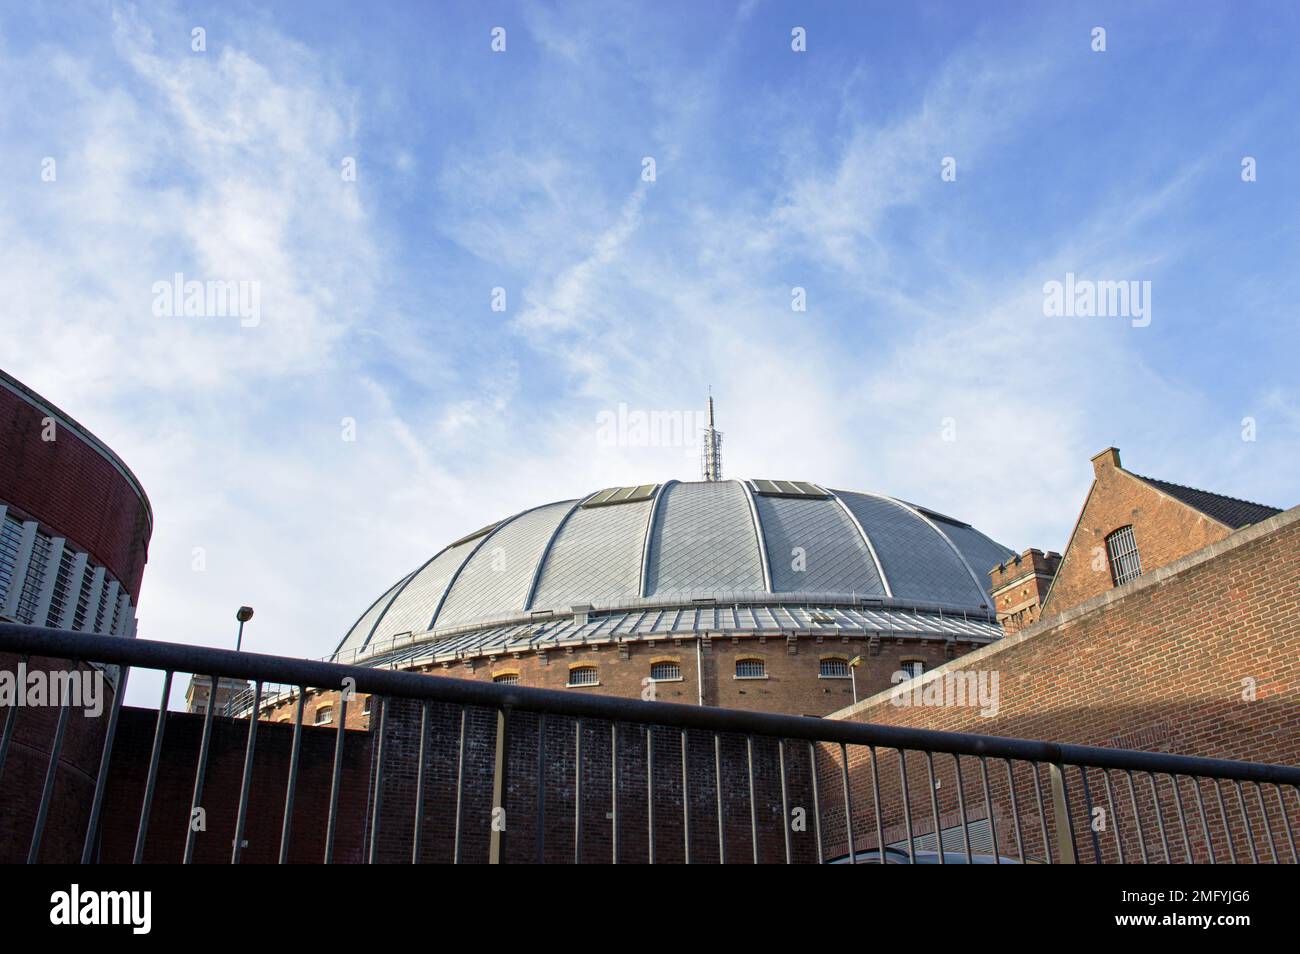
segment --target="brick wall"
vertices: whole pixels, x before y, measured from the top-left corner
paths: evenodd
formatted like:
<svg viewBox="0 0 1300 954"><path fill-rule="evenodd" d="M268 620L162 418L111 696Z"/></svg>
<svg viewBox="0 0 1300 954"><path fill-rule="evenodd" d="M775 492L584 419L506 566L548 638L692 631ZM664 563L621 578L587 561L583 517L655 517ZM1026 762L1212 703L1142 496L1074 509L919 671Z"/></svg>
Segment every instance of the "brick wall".
<svg viewBox="0 0 1300 954"><path fill-rule="evenodd" d="M0 500L14 507L75 543L108 569L130 593L133 604L137 604L151 529L148 505L132 485L98 449L82 440L71 427L58 423L53 441L42 440L42 419L51 413L0 385Z"/></svg>
<svg viewBox="0 0 1300 954"><path fill-rule="evenodd" d="M204 716L169 711L143 860L152 863L179 863L183 856ZM101 862L131 863L147 777L156 721L155 710L124 707L117 732L102 817ZM215 716L202 804L206 811L207 832L198 833L194 855L195 862L229 863L237 817L249 722ZM293 727L259 721L242 860L248 863L274 863L278 857L293 732ZM290 862L315 863L323 860L337 731L303 727L292 825ZM340 804L334 849L336 862L363 861L371 769L371 739L368 733L347 732L341 777Z"/></svg>
<svg viewBox="0 0 1300 954"><path fill-rule="evenodd" d="M983 717L972 707L899 707L883 693L832 717L865 722L1295 765L1300 764L1300 507L1239 531L1211 546L926 675L929 682L955 670L999 672L1000 701L997 716ZM1135 795L1150 834L1158 830L1154 807L1159 802L1175 856L1187 850L1178 819L1178 797L1189 807L1197 803L1197 790L1185 779L1177 793L1163 778L1152 795L1147 777L1138 776ZM1253 830L1262 838L1261 797L1278 838L1286 828L1275 793L1246 786L1240 805L1233 787L1224 786L1226 820L1236 834L1239 855L1248 855L1244 819L1253 818ZM1004 850L1013 848L1005 765L992 763L992 808ZM1031 816L1025 825L1033 854L1043 857L1034 786L1028 767L1018 764L1020 808ZM939 809L946 827L957 814L955 764L949 756L936 756ZM931 829L925 756L909 754L909 782L922 831ZM887 825L902 822L896 753L882 750ZM1082 777L1068 770L1081 852L1089 859L1092 839L1082 809ZM984 814L979 760L964 759L963 778L973 818ZM851 768L855 791L872 792L869 753L855 753ZM1131 812L1127 778L1111 773L1120 815ZM1110 796L1102 773L1089 772L1090 795L1101 805ZM1205 859L1205 836L1194 822L1187 838L1197 859ZM1200 795L1221 825L1217 793L1203 785ZM1140 856L1135 829L1122 830L1129 858ZM1300 802L1288 793L1291 827L1300 829ZM863 804L855 835L875 825L867 804ZM1104 854L1114 857L1113 835L1099 839ZM1213 831L1220 860L1227 857L1228 844ZM843 828L842 813L832 824ZM1159 857L1158 843L1147 846Z"/></svg>

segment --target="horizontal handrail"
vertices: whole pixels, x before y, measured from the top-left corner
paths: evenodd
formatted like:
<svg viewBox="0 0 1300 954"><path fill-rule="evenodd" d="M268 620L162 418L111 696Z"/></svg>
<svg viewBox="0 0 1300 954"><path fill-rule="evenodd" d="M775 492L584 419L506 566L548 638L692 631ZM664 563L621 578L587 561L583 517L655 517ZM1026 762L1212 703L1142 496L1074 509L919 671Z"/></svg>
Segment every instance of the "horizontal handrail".
<svg viewBox="0 0 1300 954"><path fill-rule="evenodd" d="M0 622L0 651L284 684L319 689L341 689L348 678L357 692L388 697L442 702L707 731L987 757L1100 768L1300 786L1300 767L1108 748L689 705L482 682L144 639L106 636Z"/></svg>

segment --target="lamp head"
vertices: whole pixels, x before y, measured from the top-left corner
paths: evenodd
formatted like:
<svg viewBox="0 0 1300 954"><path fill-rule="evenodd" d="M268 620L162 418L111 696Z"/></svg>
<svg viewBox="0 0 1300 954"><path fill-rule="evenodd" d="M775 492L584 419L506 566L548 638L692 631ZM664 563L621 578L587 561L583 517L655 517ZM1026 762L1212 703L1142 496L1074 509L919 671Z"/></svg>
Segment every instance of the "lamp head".
<svg viewBox="0 0 1300 954"><path fill-rule="evenodd" d="M244 623L250 620L254 614L253 608L249 606L241 606L238 610L236 616L237 619L240 623Z"/></svg>

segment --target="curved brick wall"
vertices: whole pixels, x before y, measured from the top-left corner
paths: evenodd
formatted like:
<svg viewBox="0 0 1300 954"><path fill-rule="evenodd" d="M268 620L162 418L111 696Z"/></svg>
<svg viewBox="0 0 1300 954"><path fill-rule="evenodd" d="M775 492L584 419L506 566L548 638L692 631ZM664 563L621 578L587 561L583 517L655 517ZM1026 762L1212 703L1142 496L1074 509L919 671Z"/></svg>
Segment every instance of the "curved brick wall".
<svg viewBox="0 0 1300 954"><path fill-rule="evenodd" d="M152 527L152 513L148 500L136 478L114 453L63 412L8 375L0 371L0 500L23 512L86 551L120 581L136 605ZM55 421L55 440L43 440L44 419L48 417Z"/></svg>

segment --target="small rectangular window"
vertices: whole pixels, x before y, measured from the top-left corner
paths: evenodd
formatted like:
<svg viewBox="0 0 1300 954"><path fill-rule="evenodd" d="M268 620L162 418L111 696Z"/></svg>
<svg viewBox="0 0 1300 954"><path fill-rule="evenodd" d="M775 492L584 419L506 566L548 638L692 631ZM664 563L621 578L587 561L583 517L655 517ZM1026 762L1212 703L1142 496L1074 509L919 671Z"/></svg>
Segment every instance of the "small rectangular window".
<svg viewBox="0 0 1300 954"><path fill-rule="evenodd" d="M819 675L822 678L841 678L846 679L850 677L849 664L845 659L821 659Z"/></svg>
<svg viewBox="0 0 1300 954"><path fill-rule="evenodd" d="M518 684L520 680L519 673L500 673L493 676L493 682L499 684Z"/></svg>
<svg viewBox="0 0 1300 954"><path fill-rule="evenodd" d="M331 706L323 706L316 709L314 715L314 724L318 726L328 725L333 722L333 710Z"/></svg>
<svg viewBox="0 0 1300 954"><path fill-rule="evenodd" d="M901 661L899 669L910 679L918 677L925 672L925 664L922 660L916 659L906 659Z"/></svg>
<svg viewBox="0 0 1300 954"><path fill-rule="evenodd" d="M682 674L680 665L675 662L667 661L652 664L651 669L651 679L655 681L677 681L682 679Z"/></svg>
<svg viewBox="0 0 1300 954"><path fill-rule="evenodd" d="M766 674L765 661L761 659L743 659L737 661L735 669L736 678L745 679L750 679L765 678Z"/></svg>
<svg viewBox="0 0 1300 954"><path fill-rule="evenodd" d="M589 686L598 684L598 672L596 667L592 666L582 666L573 668L569 672L569 686Z"/></svg>

